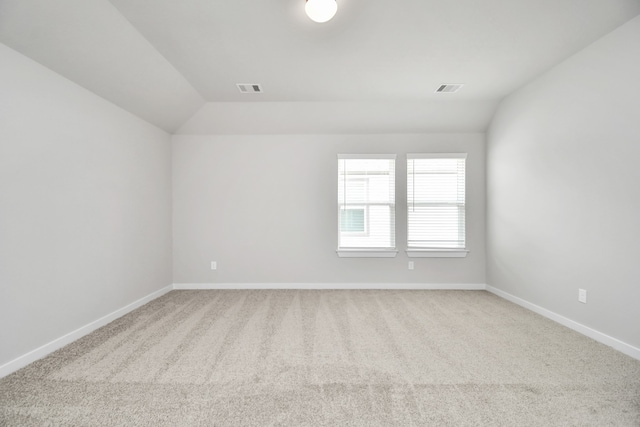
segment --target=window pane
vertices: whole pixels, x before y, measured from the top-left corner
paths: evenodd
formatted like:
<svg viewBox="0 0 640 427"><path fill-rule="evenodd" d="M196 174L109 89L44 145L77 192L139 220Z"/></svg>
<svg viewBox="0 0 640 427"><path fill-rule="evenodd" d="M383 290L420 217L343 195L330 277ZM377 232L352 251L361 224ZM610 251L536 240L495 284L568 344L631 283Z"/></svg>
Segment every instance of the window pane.
<svg viewBox="0 0 640 427"><path fill-rule="evenodd" d="M418 207L409 210L408 219L410 226L408 232L408 246L415 248L465 248L464 234L464 210L457 207L446 207Z"/></svg>
<svg viewBox="0 0 640 427"><path fill-rule="evenodd" d="M465 237L465 156L456 155L452 158L407 158L408 248L464 248L466 244Z"/></svg>
<svg viewBox="0 0 640 427"><path fill-rule="evenodd" d="M338 196L339 212L339 248L395 248L395 157L385 158L366 158L364 154L362 158L339 158Z"/></svg>
<svg viewBox="0 0 640 427"><path fill-rule="evenodd" d="M365 233L365 208L357 209L350 208L341 210L340 227L342 232L356 232Z"/></svg>

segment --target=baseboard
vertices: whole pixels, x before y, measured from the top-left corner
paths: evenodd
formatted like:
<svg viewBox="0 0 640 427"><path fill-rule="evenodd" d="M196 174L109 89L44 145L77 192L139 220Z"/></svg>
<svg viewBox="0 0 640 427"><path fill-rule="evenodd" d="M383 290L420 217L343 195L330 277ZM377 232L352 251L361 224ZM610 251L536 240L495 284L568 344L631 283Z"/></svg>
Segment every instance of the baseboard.
<svg viewBox="0 0 640 427"><path fill-rule="evenodd" d="M317 290L330 290L349 289L353 290L360 289L399 290L486 290L486 284L440 284L418 283L177 283L173 285L173 289L178 290L211 290L234 289L294 289Z"/></svg>
<svg viewBox="0 0 640 427"><path fill-rule="evenodd" d="M640 349L553 312L496 288L485 284L437 284L415 283L269 283L178 283L163 288L103 317L0 366L0 378L8 375L82 337L174 289L178 290L235 289L351 289L426 290L486 290L496 295L539 314L619 351L640 361Z"/></svg>
<svg viewBox="0 0 640 427"><path fill-rule="evenodd" d="M8 375L49 354L111 322L116 319L165 294L174 288L170 285L146 296L130 304L67 334L0 366L0 378Z"/></svg>
<svg viewBox="0 0 640 427"><path fill-rule="evenodd" d="M515 296L494 287L487 285L486 290L498 296L532 311L558 323L615 349L635 359L640 360L640 349L624 342L565 317Z"/></svg>

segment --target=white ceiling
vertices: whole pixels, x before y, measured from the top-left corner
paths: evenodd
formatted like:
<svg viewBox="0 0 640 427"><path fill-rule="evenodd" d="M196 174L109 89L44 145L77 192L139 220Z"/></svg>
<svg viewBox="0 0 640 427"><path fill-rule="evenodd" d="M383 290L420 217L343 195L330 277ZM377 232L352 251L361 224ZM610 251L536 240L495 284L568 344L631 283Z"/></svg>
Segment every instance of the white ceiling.
<svg viewBox="0 0 640 427"><path fill-rule="evenodd" d="M469 133L484 130L491 119L497 105L497 101L470 100L465 101L445 100L430 100L426 101L352 101L328 102L208 102L175 133L180 134L332 134L358 134L363 133L374 134L407 133L445 133L452 132Z"/></svg>
<svg viewBox="0 0 640 427"><path fill-rule="evenodd" d="M640 13L640 0L401 0L339 0L336 17L324 25L312 22L304 14L304 0L0 0L0 41L127 110L171 132L190 133L273 133L459 130L484 130L499 100L528 81ZM235 83L261 83L264 94L240 94ZM440 83L465 83L464 87L456 94L434 94Z"/></svg>

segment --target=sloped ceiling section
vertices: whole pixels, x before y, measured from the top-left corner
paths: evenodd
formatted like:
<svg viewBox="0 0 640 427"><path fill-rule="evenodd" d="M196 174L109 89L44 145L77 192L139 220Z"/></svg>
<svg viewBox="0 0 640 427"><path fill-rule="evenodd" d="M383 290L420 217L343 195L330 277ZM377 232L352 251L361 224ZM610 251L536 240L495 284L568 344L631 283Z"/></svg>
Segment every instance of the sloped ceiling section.
<svg viewBox="0 0 640 427"><path fill-rule="evenodd" d="M29 57L111 102L170 133L176 130L204 104L202 97L180 73L106 0L0 0L0 42Z"/></svg>
<svg viewBox="0 0 640 427"><path fill-rule="evenodd" d="M231 102L400 101L419 101L433 99L499 99L630 19L640 12L640 0L404 0L397 2L386 0L338 0L338 12L331 21L321 25L310 21L304 13L304 0L109 0L198 90L208 102ZM242 94L236 88L236 83L261 83L265 92L258 97ZM435 90L443 83L464 83L463 89L455 94L435 94Z"/></svg>
<svg viewBox="0 0 640 427"><path fill-rule="evenodd" d="M311 21L304 15L304 0L0 0L0 41L123 108L172 133L345 133L459 131L485 131L500 99L640 13L640 0L401 0L338 0L338 12L333 20L321 25ZM236 83L261 84L263 94L239 93ZM465 85L456 93L434 93L442 83Z"/></svg>

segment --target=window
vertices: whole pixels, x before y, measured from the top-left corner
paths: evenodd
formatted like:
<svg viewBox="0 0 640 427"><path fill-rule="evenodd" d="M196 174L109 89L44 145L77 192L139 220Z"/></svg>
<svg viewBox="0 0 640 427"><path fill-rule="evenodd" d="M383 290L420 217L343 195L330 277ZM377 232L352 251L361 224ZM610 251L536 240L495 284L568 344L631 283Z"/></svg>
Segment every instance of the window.
<svg viewBox="0 0 640 427"><path fill-rule="evenodd" d="M407 254L412 257L419 256L466 257L465 226L465 170L466 154L407 154L407 203L408 245Z"/></svg>
<svg viewBox="0 0 640 427"><path fill-rule="evenodd" d="M338 155L338 255L344 257L392 257L396 255L395 240L395 155Z"/></svg>
<svg viewBox="0 0 640 427"><path fill-rule="evenodd" d="M340 219L340 229L341 233L357 233L360 235L366 235L366 230L365 207L349 207L340 211L341 216Z"/></svg>

